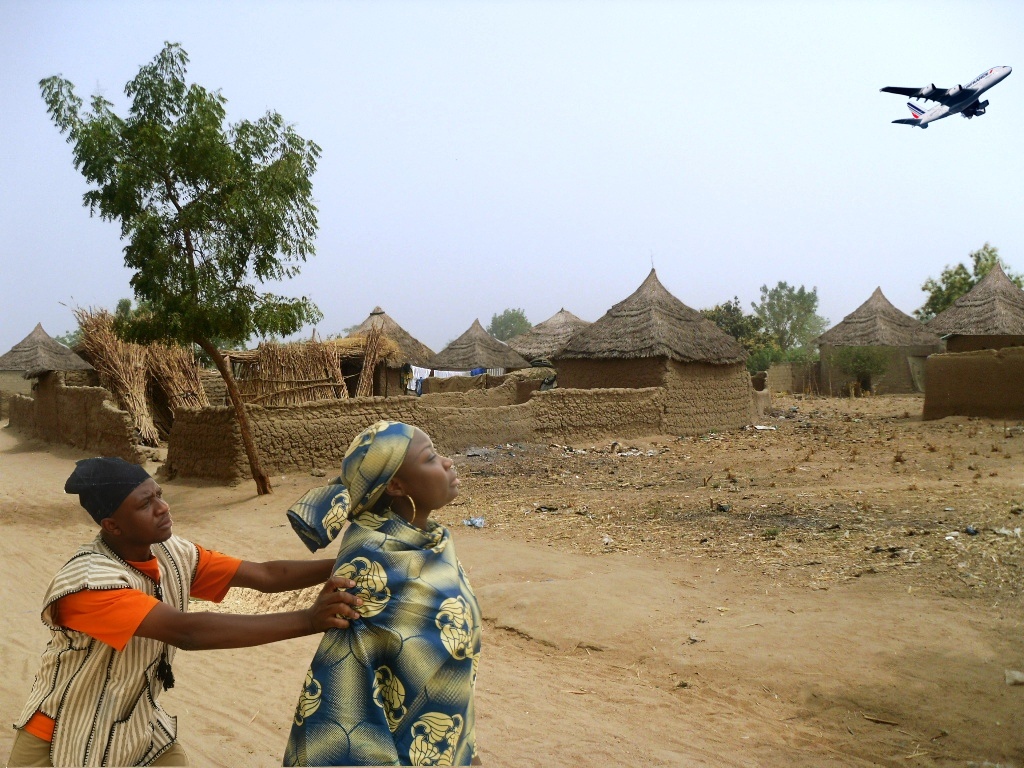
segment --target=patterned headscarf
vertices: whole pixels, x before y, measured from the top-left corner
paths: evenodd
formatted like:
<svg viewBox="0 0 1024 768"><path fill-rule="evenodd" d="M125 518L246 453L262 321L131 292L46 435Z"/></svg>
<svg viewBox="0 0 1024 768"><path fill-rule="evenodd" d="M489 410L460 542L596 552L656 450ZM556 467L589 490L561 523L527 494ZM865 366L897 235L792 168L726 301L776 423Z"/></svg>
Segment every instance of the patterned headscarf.
<svg viewBox="0 0 1024 768"><path fill-rule="evenodd" d="M288 510L287 516L293 528L311 552L325 547L338 535L345 523L363 512L372 510L383 495L385 487L398 470L406 456L415 428L405 423L389 421L379 421L360 433L351 443L342 462L342 474L326 486L310 490Z"/></svg>

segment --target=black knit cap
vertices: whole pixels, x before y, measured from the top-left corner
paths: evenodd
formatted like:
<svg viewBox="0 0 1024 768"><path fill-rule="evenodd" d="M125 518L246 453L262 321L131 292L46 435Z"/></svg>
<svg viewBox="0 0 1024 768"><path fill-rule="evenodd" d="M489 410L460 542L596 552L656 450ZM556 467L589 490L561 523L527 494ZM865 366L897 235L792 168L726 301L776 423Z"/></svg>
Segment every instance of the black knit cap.
<svg viewBox="0 0 1024 768"><path fill-rule="evenodd" d="M78 494L81 504L97 523L114 514L126 498L143 482L151 477L141 466L113 457L99 457L77 461L75 469L65 484L64 492Z"/></svg>

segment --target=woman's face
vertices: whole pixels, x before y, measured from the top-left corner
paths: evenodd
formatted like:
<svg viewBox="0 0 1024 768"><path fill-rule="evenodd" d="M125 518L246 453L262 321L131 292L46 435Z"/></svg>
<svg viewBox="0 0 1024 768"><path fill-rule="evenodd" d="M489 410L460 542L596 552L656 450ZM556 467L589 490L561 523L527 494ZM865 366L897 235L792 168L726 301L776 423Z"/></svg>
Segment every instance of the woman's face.
<svg viewBox="0 0 1024 768"><path fill-rule="evenodd" d="M402 495L411 496L418 512L432 511L441 508L456 498L459 492L459 483L458 474L450 458L442 456L436 451L430 438L422 430L416 429L411 441L405 458L394 479Z"/></svg>

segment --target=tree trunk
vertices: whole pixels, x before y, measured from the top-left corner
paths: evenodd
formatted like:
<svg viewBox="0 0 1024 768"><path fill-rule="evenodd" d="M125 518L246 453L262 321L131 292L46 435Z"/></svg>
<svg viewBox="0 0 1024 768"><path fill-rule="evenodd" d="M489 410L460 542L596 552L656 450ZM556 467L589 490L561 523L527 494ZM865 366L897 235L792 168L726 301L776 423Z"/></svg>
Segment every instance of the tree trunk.
<svg viewBox="0 0 1024 768"><path fill-rule="evenodd" d="M231 400L250 467L252 477L256 483L258 495L270 494L272 490L268 477L261 467L258 450L252 435L250 423L235 380L227 363L216 347L209 340L197 338L196 342L209 356L213 360L226 384L227 391Z"/></svg>

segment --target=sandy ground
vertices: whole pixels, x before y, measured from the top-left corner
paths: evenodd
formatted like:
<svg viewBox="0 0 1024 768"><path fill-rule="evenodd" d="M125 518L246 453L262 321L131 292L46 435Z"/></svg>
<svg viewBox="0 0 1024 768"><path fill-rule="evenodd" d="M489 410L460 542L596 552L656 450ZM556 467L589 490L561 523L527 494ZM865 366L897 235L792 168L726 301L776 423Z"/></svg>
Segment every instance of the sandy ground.
<svg viewBox="0 0 1024 768"><path fill-rule="evenodd" d="M714 435L566 446L482 446L454 457L463 478L463 495L437 516L454 530L460 557L477 590L487 624L478 682L478 738L484 763L495 765L737 765L1024 765L1024 686L1006 684L1005 670L1024 670L1024 429L1020 424L961 419L921 423L919 397L881 397L852 400L775 398L776 409L758 429ZM19 714L48 634L38 620L40 598L51 576L95 527L62 486L80 452L27 441L3 428L0 432L0 570L7 621L0 645L0 703L9 723ZM317 639L312 637L239 651L179 653L174 666L178 685L163 698L196 765L279 765L293 708ZM257 499L251 483L229 488L178 481L163 483L179 535L250 560L309 557L284 520L283 510L319 478L274 477L275 494ZM252 611L295 605L303 595L266 597L235 589L221 609ZM470 516L484 516L484 529L463 526ZM14 731L5 731L0 754L7 756Z"/></svg>

